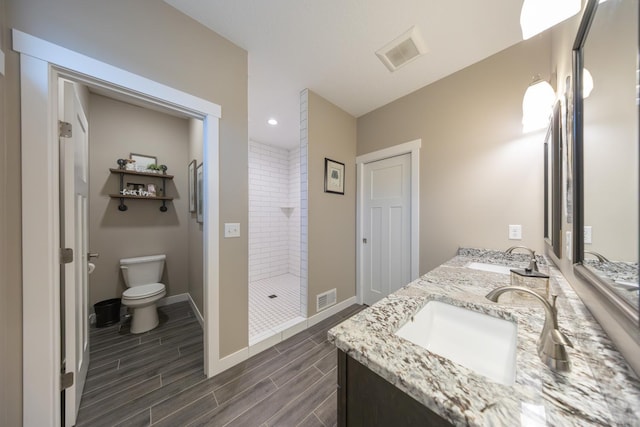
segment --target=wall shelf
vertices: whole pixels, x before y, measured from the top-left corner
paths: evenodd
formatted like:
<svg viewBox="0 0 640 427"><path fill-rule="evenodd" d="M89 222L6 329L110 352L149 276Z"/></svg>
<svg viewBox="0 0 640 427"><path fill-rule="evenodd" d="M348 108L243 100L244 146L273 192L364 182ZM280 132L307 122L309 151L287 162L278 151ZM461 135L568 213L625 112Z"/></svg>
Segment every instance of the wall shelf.
<svg viewBox="0 0 640 427"><path fill-rule="evenodd" d="M166 180L172 180L174 176L172 175L142 172L110 168L110 173L119 175L119 183L120 193L118 194L110 194L109 197L119 199L120 203L117 210L124 211L128 209L124 202L125 199L152 200L161 201L163 205L159 208L161 212L166 212L168 208L166 206L166 201L172 201L174 197L167 197L166 194ZM120 194L121 193L124 188L124 175L131 176L136 176L154 178L162 180L162 192L165 196L149 196L127 195Z"/></svg>

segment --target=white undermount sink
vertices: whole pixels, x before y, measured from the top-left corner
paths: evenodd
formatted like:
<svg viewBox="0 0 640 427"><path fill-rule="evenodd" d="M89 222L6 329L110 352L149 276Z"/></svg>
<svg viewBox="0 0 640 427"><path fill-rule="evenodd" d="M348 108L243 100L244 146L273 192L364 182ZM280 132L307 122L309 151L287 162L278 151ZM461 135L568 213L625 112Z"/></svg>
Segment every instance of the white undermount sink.
<svg viewBox="0 0 640 427"><path fill-rule="evenodd" d="M506 385L513 385L515 381L517 326L514 322L509 321L437 301L430 301L408 322L397 331L396 335L441 356L466 367L496 382Z"/></svg>
<svg viewBox="0 0 640 427"><path fill-rule="evenodd" d="M473 262L464 266L467 268L478 270L498 273L503 274L510 274L510 270L515 267L511 267L502 265L498 265L483 263Z"/></svg>

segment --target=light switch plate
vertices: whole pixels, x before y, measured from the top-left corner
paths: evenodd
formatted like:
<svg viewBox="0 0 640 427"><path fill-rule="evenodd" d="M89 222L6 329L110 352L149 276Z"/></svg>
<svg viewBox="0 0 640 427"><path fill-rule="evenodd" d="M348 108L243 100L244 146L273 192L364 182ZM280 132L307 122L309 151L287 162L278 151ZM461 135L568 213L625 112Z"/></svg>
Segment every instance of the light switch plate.
<svg viewBox="0 0 640 427"><path fill-rule="evenodd" d="M592 244L592 226L584 226L584 243L587 244Z"/></svg>
<svg viewBox="0 0 640 427"><path fill-rule="evenodd" d="M225 223L224 237L229 238L240 237L240 223Z"/></svg>
<svg viewBox="0 0 640 427"><path fill-rule="evenodd" d="M522 226L520 225L509 225L509 240L521 240L522 238Z"/></svg>
<svg viewBox="0 0 640 427"><path fill-rule="evenodd" d="M573 260L572 259L572 232L567 230L566 235L566 239L565 243L566 251L566 255L569 261Z"/></svg>

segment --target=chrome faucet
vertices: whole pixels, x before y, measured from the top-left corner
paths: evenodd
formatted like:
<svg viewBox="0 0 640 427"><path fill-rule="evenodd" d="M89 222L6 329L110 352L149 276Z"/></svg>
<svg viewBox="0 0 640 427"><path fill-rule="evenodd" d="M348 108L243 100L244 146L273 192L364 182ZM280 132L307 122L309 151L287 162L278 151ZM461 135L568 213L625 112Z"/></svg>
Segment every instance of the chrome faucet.
<svg viewBox="0 0 640 427"><path fill-rule="evenodd" d="M601 254L597 252L593 251L589 251L585 250L584 253L584 255L588 255L586 254L592 255L596 258L597 258L599 262L606 263L610 262L608 259Z"/></svg>
<svg viewBox="0 0 640 427"><path fill-rule="evenodd" d="M493 290L486 295L486 298L494 302L498 301L499 296L506 292L513 291L525 292L535 297L543 304L545 311L545 323L538 342L538 354L542 361L550 368L555 371L570 371L570 365L569 358L565 346L574 347L569 339L559 330L557 316L556 301L557 295L553 295L551 304L537 293L527 288L515 286L504 286Z"/></svg>
<svg viewBox="0 0 640 427"><path fill-rule="evenodd" d="M513 246L505 250L505 254L511 254L514 250L519 249L523 249L527 251L531 254L531 258L528 270L537 272L539 271L536 258L535 251L527 247L523 246Z"/></svg>

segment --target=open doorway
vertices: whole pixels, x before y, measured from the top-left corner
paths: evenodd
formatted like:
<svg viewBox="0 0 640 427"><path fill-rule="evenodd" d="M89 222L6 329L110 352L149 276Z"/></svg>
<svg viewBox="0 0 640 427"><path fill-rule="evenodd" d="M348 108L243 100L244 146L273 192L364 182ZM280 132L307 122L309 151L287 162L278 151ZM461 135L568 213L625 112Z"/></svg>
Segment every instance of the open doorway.
<svg viewBox="0 0 640 427"><path fill-rule="evenodd" d="M61 367L60 304L60 254L59 211L58 122L57 118L58 108L57 81L61 77L129 96L154 106L180 112L185 115L203 120L203 191L205 202L203 212L204 258L204 363L206 376L211 376L220 371L218 316L219 310L218 152L218 123L221 113L219 106L204 100L14 30L13 35L14 49L20 53L21 102L22 110L22 150L29 155L22 155L22 194L38 194L38 197L22 197L23 319L23 399L25 407L39 408L39 411L25 411L24 423L30 425L48 425L52 420L61 419Z"/></svg>

